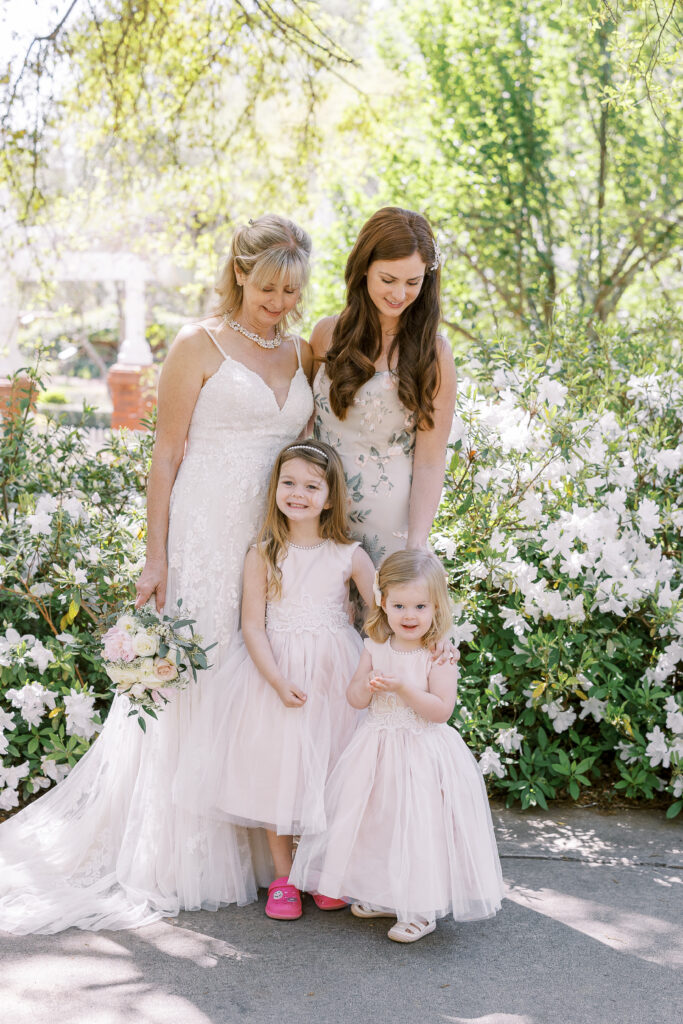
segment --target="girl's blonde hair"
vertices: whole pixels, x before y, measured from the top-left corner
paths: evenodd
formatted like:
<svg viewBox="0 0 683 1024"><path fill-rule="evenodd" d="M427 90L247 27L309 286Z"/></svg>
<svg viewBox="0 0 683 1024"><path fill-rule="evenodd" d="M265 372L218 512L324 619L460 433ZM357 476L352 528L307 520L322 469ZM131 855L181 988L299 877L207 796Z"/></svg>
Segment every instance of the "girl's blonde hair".
<svg viewBox="0 0 683 1024"><path fill-rule="evenodd" d="M411 549L396 552L387 557L380 567L376 576L376 585L380 590L383 602L391 588L422 579L428 584L430 599L434 606L434 613L431 627L423 638L423 645L429 646L445 637L452 627L452 604L448 593L447 578L443 567L435 555L428 551ZM385 611L381 604L372 609L365 624L365 631L371 639L383 643L393 634Z"/></svg>
<svg viewBox="0 0 683 1024"><path fill-rule="evenodd" d="M257 287L262 288L268 284L285 280L294 288L301 288L302 292L293 310L279 321L280 332L286 333L288 324L300 318L303 292L309 277L309 261L312 245L310 236L291 220L275 214L266 214L246 225L238 225L233 235L228 254L216 280L215 288L220 300L214 311L214 315L236 314L242 303L242 286L238 284L235 272L235 264Z"/></svg>
<svg viewBox="0 0 683 1024"><path fill-rule="evenodd" d="M266 564L268 577L267 598L280 599L282 591L282 576L280 563L286 553L289 536L289 527L287 518L276 505L276 493L281 472L286 463L296 458L300 458L319 469L327 484L329 491L328 499L320 517L320 535L323 540L329 539L342 544L352 543L348 533L348 504L346 482L342 463L336 452L327 444L310 438L290 443L281 450L277 457L271 473L266 501L265 518L257 539L257 547Z"/></svg>

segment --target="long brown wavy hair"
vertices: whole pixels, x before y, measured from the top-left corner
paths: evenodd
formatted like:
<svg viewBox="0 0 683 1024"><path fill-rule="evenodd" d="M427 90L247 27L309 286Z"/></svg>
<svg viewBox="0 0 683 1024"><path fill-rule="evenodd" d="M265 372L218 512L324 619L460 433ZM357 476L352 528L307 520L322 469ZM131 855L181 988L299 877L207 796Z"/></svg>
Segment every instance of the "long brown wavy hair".
<svg viewBox="0 0 683 1024"><path fill-rule="evenodd" d="M266 563L268 577L267 596L271 601L281 598L282 588L281 563L286 554L289 540L289 528L287 518L277 506L276 497L278 483L283 466L289 461L299 457L319 469L329 488L327 508L323 509L320 519L320 540L329 539L342 544L353 543L349 535L348 504L346 484L342 462L335 450L323 442L309 438L286 445L278 454L270 476L264 521L256 541L257 549Z"/></svg>
<svg viewBox="0 0 683 1024"><path fill-rule="evenodd" d="M375 363L382 351L382 336L379 314L368 293L366 277L371 262L397 260L419 253L427 268L419 295L401 315L397 331L388 354L389 367L396 350L398 354L397 372L399 396L404 406L414 414L417 425L429 429L433 426L434 397L440 384L437 331L440 318L440 265L430 269L437 260L438 249L429 223L421 214L396 207L385 207L376 212L363 226L346 264L345 279L347 290L346 306L337 320L326 359L326 369L330 382L330 405L336 416L342 421L359 388L375 374Z"/></svg>

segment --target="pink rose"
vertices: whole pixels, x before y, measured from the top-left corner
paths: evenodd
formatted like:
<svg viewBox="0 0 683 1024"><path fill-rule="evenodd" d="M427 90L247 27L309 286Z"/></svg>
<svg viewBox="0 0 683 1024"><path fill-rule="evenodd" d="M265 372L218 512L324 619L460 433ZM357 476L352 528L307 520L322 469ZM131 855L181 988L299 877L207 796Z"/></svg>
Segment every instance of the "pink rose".
<svg viewBox="0 0 683 1024"><path fill-rule="evenodd" d="M154 673L157 679L164 682L174 679L178 674L176 665L172 662L165 658L156 658L154 662Z"/></svg>
<svg viewBox="0 0 683 1024"><path fill-rule="evenodd" d="M109 629L104 635L103 639L105 659L109 661L119 661L130 662L135 658L130 635L115 626Z"/></svg>

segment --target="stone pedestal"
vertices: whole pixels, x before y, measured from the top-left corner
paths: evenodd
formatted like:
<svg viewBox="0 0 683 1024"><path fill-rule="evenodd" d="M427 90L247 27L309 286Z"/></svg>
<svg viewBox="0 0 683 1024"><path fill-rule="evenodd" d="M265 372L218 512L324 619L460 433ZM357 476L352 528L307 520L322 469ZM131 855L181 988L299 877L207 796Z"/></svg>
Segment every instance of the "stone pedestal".
<svg viewBox="0 0 683 1024"><path fill-rule="evenodd" d="M156 373L152 366L133 365L116 363L109 370L108 381L113 407L111 423L112 428L126 427L132 430L144 430L142 420L148 417L156 405Z"/></svg>
<svg viewBox="0 0 683 1024"><path fill-rule="evenodd" d="M21 402L29 398L31 410L35 410L37 395L37 388L29 377L19 376L12 379L5 377L0 377L0 417L13 418L22 414Z"/></svg>

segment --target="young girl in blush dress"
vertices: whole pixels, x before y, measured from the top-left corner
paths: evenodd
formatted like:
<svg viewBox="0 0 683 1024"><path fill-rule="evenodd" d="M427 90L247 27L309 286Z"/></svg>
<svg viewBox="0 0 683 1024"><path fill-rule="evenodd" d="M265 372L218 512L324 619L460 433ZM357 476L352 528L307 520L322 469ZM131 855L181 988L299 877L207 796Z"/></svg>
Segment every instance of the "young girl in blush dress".
<svg viewBox="0 0 683 1024"><path fill-rule="evenodd" d="M284 921L302 916L301 893L287 881L292 864L293 836L325 828L324 789L329 770L339 757L356 726L359 712L346 701L346 688L362 650L362 641L349 620L349 581L353 580L366 603L372 602L374 568L368 555L347 533L347 495L341 460L329 446L311 439L287 445L278 455L270 479L265 520L256 544L248 552L245 563L242 608L242 642L238 643L220 672L227 695L215 731L216 741L206 760L213 768L201 787L211 810L240 825L265 827L276 876L269 888L266 915ZM320 909L338 909L347 903L312 894Z"/></svg>
<svg viewBox="0 0 683 1024"><path fill-rule="evenodd" d="M444 570L431 552L410 549L389 555L378 572L375 597L377 605L366 624L365 650L346 693L353 708L370 707L329 779L326 794L327 830L301 839L289 880L297 887L312 888L334 899L354 900L351 913L360 918L397 917L387 936L396 942L413 943L434 930L437 918L451 914L457 921L491 917L500 907L503 885L485 786L478 765L456 730L447 724L456 701L457 666L432 662L428 646L446 634L452 622Z"/></svg>

